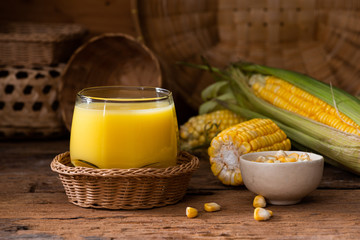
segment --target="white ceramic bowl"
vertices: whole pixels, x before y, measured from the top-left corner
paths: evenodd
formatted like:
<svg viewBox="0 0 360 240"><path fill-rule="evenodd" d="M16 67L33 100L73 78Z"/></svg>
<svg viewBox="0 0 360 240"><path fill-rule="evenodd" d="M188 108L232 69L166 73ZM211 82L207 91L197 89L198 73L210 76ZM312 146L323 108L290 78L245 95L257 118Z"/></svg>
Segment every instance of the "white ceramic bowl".
<svg viewBox="0 0 360 240"><path fill-rule="evenodd" d="M289 205L298 203L303 198L317 188L322 178L323 174L324 158L320 155L312 153L308 153L310 157L311 161L301 162L279 163L271 163L253 162L258 156L275 155L276 151L267 151L265 152L255 152L242 155L240 159L240 167L244 183L247 189L266 198L267 202L274 205ZM297 151L285 151L288 154L295 152L299 154L304 153Z"/></svg>

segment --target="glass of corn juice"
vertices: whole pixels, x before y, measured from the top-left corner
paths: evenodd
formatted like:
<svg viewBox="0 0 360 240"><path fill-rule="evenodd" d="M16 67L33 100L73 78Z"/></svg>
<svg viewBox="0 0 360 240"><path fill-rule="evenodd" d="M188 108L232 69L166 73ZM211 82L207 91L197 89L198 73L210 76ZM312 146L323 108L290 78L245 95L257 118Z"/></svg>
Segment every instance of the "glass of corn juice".
<svg viewBox="0 0 360 240"><path fill-rule="evenodd" d="M176 165L178 149L178 125L172 93L166 89L153 87L102 86L83 89L77 95L71 128L70 145L70 157L74 166L79 166L105 169L118 168L124 169L149 167L162 168Z"/></svg>

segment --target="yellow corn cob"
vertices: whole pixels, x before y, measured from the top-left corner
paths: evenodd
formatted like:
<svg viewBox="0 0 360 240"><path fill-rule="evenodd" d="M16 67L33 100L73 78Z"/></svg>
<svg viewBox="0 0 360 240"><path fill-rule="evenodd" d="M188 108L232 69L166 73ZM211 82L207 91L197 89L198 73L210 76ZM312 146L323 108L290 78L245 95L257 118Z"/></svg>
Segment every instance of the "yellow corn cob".
<svg viewBox="0 0 360 240"><path fill-rule="evenodd" d="M282 150L290 150L291 146L290 141L282 130L270 119L253 119L248 121L243 122L224 130L215 137L211 142L208 152L210 159L211 169L214 175L218 177L221 182L226 185L231 185L235 186L243 184L240 168L240 156L246 153L259 151Z"/></svg>
<svg viewBox="0 0 360 240"><path fill-rule="evenodd" d="M301 115L342 131L353 134L360 135L360 126L344 114L340 112L335 108L320 99L285 81L272 76L270 76L263 78L259 77L255 77L251 79L252 88L257 96L278 107Z"/></svg>
<svg viewBox="0 0 360 240"><path fill-rule="evenodd" d="M238 115L228 110L219 110L211 113L198 115L191 118L184 124L180 128L180 137L181 149L188 150L197 148L202 147L208 147L211 140L214 137L223 130L240 122L245 121L245 119Z"/></svg>

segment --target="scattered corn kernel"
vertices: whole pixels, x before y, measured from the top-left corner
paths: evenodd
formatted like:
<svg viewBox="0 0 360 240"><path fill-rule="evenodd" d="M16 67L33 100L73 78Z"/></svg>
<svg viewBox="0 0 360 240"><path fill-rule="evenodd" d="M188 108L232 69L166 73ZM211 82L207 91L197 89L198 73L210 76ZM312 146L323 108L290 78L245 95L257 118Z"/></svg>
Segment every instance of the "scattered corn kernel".
<svg viewBox="0 0 360 240"><path fill-rule="evenodd" d="M253 203L253 207L257 208L258 207L266 207L266 201L264 197L260 195L258 195L254 198Z"/></svg>
<svg viewBox="0 0 360 240"><path fill-rule="evenodd" d="M258 207L256 209L255 207L254 214L254 219L258 221L268 220L273 215L272 211L264 209L265 208Z"/></svg>
<svg viewBox="0 0 360 240"><path fill-rule="evenodd" d="M288 155L287 155L285 151L281 150L278 150L275 155L260 156L256 158L255 162L270 163L282 163L293 162L310 161L310 159L309 154L305 153L303 153L300 155L297 153L292 153Z"/></svg>
<svg viewBox="0 0 360 240"><path fill-rule="evenodd" d="M186 210L186 216L189 218L193 218L197 217L198 213L198 210L195 208L191 207L187 207Z"/></svg>
<svg viewBox="0 0 360 240"><path fill-rule="evenodd" d="M219 211L221 208L222 207L218 204L214 202L210 202L212 203L205 203L204 206L205 211L210 212Z"/></svg>

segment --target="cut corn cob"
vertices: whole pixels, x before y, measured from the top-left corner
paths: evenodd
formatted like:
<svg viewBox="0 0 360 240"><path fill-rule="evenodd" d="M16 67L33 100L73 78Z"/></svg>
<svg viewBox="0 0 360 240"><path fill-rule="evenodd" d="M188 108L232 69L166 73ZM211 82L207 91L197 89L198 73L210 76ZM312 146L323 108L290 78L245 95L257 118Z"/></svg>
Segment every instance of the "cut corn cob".
<svg viewBox="0 0 360 240"><path fill-rule="evenodd" d="M260 151L281 150L289 150L291 147L290 141L282 130L270 119L253 119L248 121L240 123L234 126L224 130L215 137L211 142L208 152L210 159L211 169L213 173L223 184L235 186L243 184L240 168L240 156L246 153Z"/></svg>
<svg viewBox="0 0 360 240"><path fill-rule="evenodd" d="M338 111L333 107L320 99L281 79L272 76L254 75L249 81L256 96L261 98L277 107L290 111L322 123L329 126L348 133L360 135L360 126L344 114Z"/></svg>
<svg viewBox="0 0 360 240"><path fill-rule="evenodd" d="M191 207L187 207L186 210L186 216L189 218L194 218L198 216L198 210L195 208Z"/></svg>
<svg viewBox="0 0 360 240"><path fill-rule="evenodd" d="M274 213L270 210L267 210L263 208L259 207L258 207L254 209L254 219L258 221L262 221L270 219L273 214Z"/></svg>
<svg viewBox="0 0 360 240"><path fill-rule="evenodd" d="M185 150L189 150L202 147L208 147L212 138L216 136L217 134L223 130L240 122L245 121L245 119L238 115L228 110L227 109L215 111L211 113L198 115L191 118L184 124L180 128L180 139L181 149Z"/></svg>
<svg viewBox="0 0 360 240"><path fill-rule="evenodd" d="M253 207L257 208L258 207L262 207L262 208L266 207L266 201L264 197L260 195L258 195L254 198L253 203Z"/></svg>
<svg viewBox="0 0 360 240"><path fill-rule="evenodd" d="M210 202L212 203L205 203L204 206L204 210L208 212L212 212L221 210L221 206L218 204L214 202Z"/></svg>

